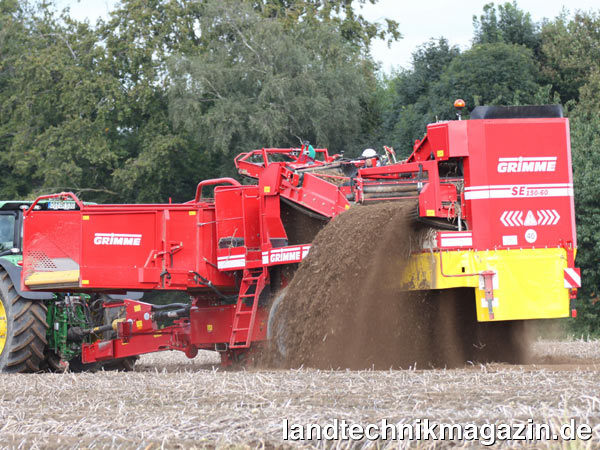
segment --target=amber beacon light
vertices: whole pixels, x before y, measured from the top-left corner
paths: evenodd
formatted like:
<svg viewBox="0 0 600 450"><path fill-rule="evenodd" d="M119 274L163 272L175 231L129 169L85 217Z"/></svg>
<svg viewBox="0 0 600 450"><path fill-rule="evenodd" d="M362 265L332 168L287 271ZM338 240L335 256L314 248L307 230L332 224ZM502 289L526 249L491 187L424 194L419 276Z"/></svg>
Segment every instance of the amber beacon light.
<svg viewBox="0 0 600 450"><path fill-rule="evenodd" d="M458 120L461 120L462 118L462 110L466 105L465 106L465 101L462 99L456 99L454 103L454 106L457 111L456 115L457 113Z"/></svg>

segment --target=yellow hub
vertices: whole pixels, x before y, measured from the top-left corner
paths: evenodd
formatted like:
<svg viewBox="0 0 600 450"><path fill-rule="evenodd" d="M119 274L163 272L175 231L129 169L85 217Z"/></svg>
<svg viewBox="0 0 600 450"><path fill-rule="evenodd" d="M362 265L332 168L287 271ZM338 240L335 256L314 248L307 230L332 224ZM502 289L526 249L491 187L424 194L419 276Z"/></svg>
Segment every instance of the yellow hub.
<svg viewBox="0 0 600 450"><path fill-rule="evenodd" d="M8 331L8 320L5 308L2 300L0 297L0 356L3 352L6 344Z"/></svg>

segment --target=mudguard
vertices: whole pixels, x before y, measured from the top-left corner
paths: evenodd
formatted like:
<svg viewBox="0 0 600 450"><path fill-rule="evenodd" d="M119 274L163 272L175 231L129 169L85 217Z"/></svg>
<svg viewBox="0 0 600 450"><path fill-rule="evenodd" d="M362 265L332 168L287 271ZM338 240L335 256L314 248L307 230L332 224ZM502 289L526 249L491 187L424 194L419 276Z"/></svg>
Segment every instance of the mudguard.
<svg viewBox="0 0 600 450"><path fill-rule="evenodd" d="M50 300L54 298L54 293L42 292L22 291L21 286L21 277L22 267L19 266L12 263L8 260L0 257L0 266L6 270L13 284L15 289L20 296L27 299L34 300Z"/></svg>

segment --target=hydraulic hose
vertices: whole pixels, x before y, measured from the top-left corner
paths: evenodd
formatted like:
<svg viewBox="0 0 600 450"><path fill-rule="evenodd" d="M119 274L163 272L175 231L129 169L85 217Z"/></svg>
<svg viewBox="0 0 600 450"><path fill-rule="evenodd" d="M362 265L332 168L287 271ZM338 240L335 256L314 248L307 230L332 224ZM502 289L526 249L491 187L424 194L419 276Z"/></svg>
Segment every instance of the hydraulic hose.
<svg viewBox="0 0 600 450"><path fill-rule="evenodd" d="M152 311L157 311L168 310L176 308L179 309L189 307L189 305L188 304L180 303L171 303L173 304L157 305L152 305Z"/></svg>
<svg viewBox="0 0 600 450"><path fill-rule="evenodd" d="M189 316L191 305L187 305L186 307L178 309L172 310L160 311L153 313L152 318L153 321L159 321L169 319L174 319Z"/></svg>

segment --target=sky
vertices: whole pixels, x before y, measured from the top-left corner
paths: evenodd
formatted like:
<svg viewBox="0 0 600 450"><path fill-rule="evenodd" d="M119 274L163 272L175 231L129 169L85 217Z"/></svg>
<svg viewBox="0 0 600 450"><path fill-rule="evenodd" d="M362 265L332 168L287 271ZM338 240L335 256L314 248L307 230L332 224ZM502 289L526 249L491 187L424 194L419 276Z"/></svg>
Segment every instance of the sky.
<svg viewBox="0 0 600 450"><path fill-rule="evenodd" d="M446 37L452 45L457 45L462 49L468 48L473 35L472 16L481 14L484 6L490 0L426 0L422 1L390 0L379 0L375 5L368 4L363 6L362 13L368 20L382 22L387 18L395 20L400 24L399 29L403 36L401 40L392 44L390 49L382 40L374 42L371 49L374 59L380 62L384 71L388 73L394 69L410 67L411 55L417 47L432 38ZM517 0L518 7L531 14L534 21L539 21L544 18L553 19L564 9L571 13L577 10L587 11L592 10L600 10L600 0L595 0ZM88 19L92 24L100 17L107 18L109 11L119 2L115 0L56 0L59 9L70 7L72 16L80 20ZM496 4L505 2L496 0Z"/></svg>

